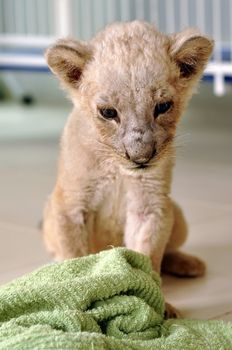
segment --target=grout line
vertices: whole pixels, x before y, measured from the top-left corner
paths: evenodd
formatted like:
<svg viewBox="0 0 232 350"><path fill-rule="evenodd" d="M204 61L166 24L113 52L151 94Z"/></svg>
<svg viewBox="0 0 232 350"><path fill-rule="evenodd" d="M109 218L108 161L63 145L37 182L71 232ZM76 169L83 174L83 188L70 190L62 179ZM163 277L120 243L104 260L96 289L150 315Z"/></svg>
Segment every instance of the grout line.
<svg viewBox="0 0 232 350"><path fill-rule="evenodd" d="M36 266L41 267L47 264L52 260L48 258L46 261L46 257L44 260L40 258L37 259L29 262L27 263L23 263L22 265L18 265L6 271L1 271L1 274L6 275L9 273L14 272L19 272L23 269L32 267L32 269L36 269Z"/></svg>
<svg viewBox="0 0 232 350"><path fill-rule="evenodd" d="M39 232L41 232L41 228L40 230L37 226L30 226L14 223L7 221L2 221L0 218L0 229L2 225L3 226L4 226L8 229L9 227L9 229L13 228L25 230L31 230Z"/></svg>
<svg viewBox="0 0 232 350"><path fill-rule="evenodd" d="M49 264L50 262L50 260L46 261L40 261L34 262L31 264L24 264L18 268L14 268L9 270L2 273L1 272L1 277L2 279L2 275L4 279L6 277L8 280L4 282L0 282L0 286L11 282L17 279L35 271L36 270L41 268ZM12 272L14 275L17 274L17 276L13 277L12 276ZM25 269L27 270L29 271L25 271Z"/></svg>
<svg viewBox="0 0 232 350"><path fill-rule="evenodd" d="M206 205L204 206L208 207L221 210L226 210L231 211L232 207L232 205L229 203L216 203L212 201L207 200L203 200L191 199L189 201L189 198L180 198L180 200L187 203L188 205L195 204Z"/></svg>
<svg viewBox="0 0 232 350"><path fill-rule="evenodd" d="M232 314L232 310L231 310L229 311L228 311L222 314L220 314L209 319L210 320L215 320L224 316L226 316Z"/></svg>

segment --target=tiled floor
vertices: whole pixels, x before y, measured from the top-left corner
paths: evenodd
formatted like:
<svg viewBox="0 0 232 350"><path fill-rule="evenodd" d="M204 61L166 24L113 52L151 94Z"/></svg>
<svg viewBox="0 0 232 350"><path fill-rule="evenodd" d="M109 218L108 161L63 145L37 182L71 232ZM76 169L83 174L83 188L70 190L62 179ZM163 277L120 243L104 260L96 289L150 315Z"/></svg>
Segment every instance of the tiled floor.
<svg viewBox="0 0 232 350"><path fill-rule="evenodd" d="M177 140L178 158L174 177L173 192L174 197L183 206L189 223L191 235L184 249L201 257L207 262L208 271L205 277L197 279L178 279L170 277L164 277L164 290L168 301L180 309L185 317L232 320L232 179L232 108L231 97L219 99L209 97L210 93L207 89L194 98L179 130ZM56 171L56 162L58 151L58 136L66 118L70 106L46 106L22 107L17 105L1 104L0 109L0 223L0 283L4 283L49 261L48 257L42 245L41 234L37 227L42 215L43 204L53 185Z"/></svg>

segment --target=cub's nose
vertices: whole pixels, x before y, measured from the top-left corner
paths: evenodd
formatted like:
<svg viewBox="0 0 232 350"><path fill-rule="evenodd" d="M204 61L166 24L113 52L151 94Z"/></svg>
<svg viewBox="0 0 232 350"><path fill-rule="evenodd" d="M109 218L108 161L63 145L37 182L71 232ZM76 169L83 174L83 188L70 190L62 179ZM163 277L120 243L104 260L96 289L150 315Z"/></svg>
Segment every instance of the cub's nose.
<svg viewBox="0 0 232 350"><path fill-rule="evenodd" d="M155 148L154 150L151 151L146 153L145 155L144 153L142 154L134 153L126 151L126 157L130 160L139 165L142 165L147 163L155 156L156 152Z"/></svg>
<svg viewBox="0 0 232 350"><path fill-rule="evenodd" d="M132 161L140 165L147 163L153 157L155 146L154 138L152 130L151 130L144 126L144 128L140 128L136 127L132 128L132 130L127 130L127 132L124 137L124 145L126 153L126 156Z"/></svg>

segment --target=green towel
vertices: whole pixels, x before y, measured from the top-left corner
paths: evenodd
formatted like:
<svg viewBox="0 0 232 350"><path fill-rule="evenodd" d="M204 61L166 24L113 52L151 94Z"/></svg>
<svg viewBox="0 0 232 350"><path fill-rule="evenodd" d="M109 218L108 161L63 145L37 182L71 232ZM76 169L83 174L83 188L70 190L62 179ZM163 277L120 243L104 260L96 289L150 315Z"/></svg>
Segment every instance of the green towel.
<svg viewBox="0 0 232 350"><path fill-rule="evenodd" d="M0 349L19 350L70 350L74 349L89 350L107 349L116 350L136 349L183 350L232 350L232 324L219 321L173 320L164 321L164 302L160 287L160 279L152 270L149 258L138 253L122 248L117 248L92 255L46 266L30 274L16 280L0 288Z"/></svg>

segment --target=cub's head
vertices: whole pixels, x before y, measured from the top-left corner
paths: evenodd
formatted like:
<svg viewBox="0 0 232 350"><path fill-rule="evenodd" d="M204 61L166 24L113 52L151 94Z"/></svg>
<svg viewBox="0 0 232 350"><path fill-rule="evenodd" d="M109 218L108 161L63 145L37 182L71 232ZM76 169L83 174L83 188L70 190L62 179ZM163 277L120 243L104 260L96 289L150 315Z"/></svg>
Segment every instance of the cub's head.
<svg viewBox="0 0 232 350"><path fill-rule="evenodd" d="M151 24L136 21L128 23L117 23L108 27L89 42L83 42L67 39L59 41L47 51L47 62L51 69L59 78L71 94L74 104L78 104L84 111L85 118L90 118L96 131L96 139L102 144L108 147L132 167L145 167L153 164L164 155L171 145L174 137L177 122L192 92L194 86L200 77L212 51L213 45L212 41L202 35L195 29L188 29L184 31L170 36L160 33Z"/></svg>

